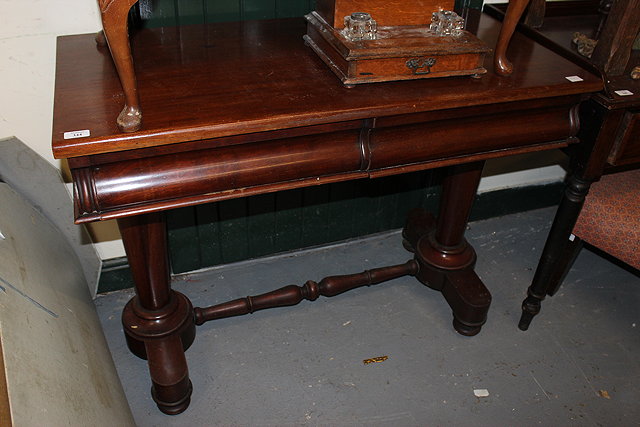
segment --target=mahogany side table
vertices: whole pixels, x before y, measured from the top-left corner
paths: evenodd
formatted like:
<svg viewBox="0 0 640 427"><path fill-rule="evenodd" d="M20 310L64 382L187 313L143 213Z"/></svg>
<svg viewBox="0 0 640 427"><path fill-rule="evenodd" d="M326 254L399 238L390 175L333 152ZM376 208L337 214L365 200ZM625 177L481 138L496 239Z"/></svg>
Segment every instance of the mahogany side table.
<svg viewBox="0 0 640 427"><path fill-rule="evenodd" d="M91 34L58 38L53 134L53 155L67 159L73 176L76 223L117 218L135 282L136 295L123 310L123 325L130 350L148 361L154 399L163 412L176 415L187 408L192 390L185 354L195 337L195 325L212 319L248 313L265 308L293 304L406 275L414 275L421 283L441 292L452 309L455 329L465 335L477 334L485 320L492 297L473 269L477 254L463 236L485 159L551 149L577 142L577 107L585 95L602 90L600 79L527 38L516 34L508 52L515 69L508 78L490 72L479 79L464 77L384 83L346 89L302 39L305 29L303 20L291 19L142 30L132 40L140 104L145 110L144 128L124 134L113 120L121 109L124 94L108 49L96 45ZM324 183L376 177L447 166L438 218L419 210L411 215L404 231L405 245L413 254L407 263L346 276L331 277L205 308L193 308L187 296L171 290L163 211L179 207ZM469 25L490 46L496 43L501 26L492 18L472 10Z"/></svg>

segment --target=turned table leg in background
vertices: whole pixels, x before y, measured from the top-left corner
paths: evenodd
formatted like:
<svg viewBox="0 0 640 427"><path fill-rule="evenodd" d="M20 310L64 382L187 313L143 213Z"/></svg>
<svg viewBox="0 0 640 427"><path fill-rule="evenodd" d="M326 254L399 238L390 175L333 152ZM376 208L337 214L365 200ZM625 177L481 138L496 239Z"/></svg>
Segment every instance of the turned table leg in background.
<svg viewBox="0 0 640 427"><path fill-rule="evenodd" d="M591 180L586 179L580 174L574 174L569 179L545 245L531 285L528 289L526 298L522 304L522 314L518 325L519 329L526 331L534 317L540 312L542 302L547 294L553 296L562 281L564 265L559 267L559 262L570 243L569 239L591 185Z"/></svg>
<svg viewBox="0 0 640 427"><path fill-rule="evenodd" d="M117 119L118 126L122 132L133 132L141 129L142 117L137 90L137 86L128 33L128 14L130 9L139 0L98 0L103 24L104 34L112 55L125 96L125 105Z"/></svg>
<svg viewBox="0 0 640 427"><path fill-rule="evenodd" d="M481 175L484 162L476 162L450 167L444 180L439 213L437 221L426 211L419 209L412 212L403 231L405 246L415 254L415 258L419 265L419 271L416 275L419 281L433 289L441 291L452 309L454 318L453 323L455 329L461 334L471 336L480 332L481 326L485 323L492 296L474 271L476 256L475 252L464 237L468 218L475 196Z"/></svg>
<svg viewBox="0 0 640 427"><path fill-rule="evenodd" d="M581 143L576 145L571 155L574 170L567 181L566 186L543 250L531 284L527 290L527 295L522 304L522 313L518 326L520 330L527 331L533 319L540 312L542 303L546 296L553 296L558 290L571 261L571 257L575 254L577 242L570 241L570 237L579 216L586 197L592 184L600 179L616 139L610 135L616 135L622 124L625 113L624 109L609 109L596 102L589 101L582 104L580 108L580 121L581 127L579 135Z"/></svg>
<svg viewBox="0 0 640 427"><path fill-rule="evenodd" d="M135 285L136 295L124 308L122 319L128 346L135 355L148 360L149 369L152 382L152 395L160 410L171 415L183 412L189 405L192 388L184 352L192 343L195 337L195 328L192 305L185 296L171 289L169 267L167 257L165 217L158 213L154 213L118 219L118 223L127 254Z"/></svg>

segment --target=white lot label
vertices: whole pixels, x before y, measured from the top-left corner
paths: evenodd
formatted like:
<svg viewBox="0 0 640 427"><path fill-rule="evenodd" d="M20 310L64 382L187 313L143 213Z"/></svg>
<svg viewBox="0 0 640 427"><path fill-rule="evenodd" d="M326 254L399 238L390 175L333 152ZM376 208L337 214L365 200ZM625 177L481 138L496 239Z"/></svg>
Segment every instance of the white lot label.
<svg viewBox="0 0 640 427"><path fill-rule="evenodd" d="M64 132L64 139L70 139L86 137L90 136L90 130L80 130L76 131Z"/></svg>
<svg viewBox="0 0 640 427"><path fill-rule="evenodd" d="M573 75L575 76L570 76L564 77L571 82L579 82L584 80L581 77L577 76Z"/></svg>

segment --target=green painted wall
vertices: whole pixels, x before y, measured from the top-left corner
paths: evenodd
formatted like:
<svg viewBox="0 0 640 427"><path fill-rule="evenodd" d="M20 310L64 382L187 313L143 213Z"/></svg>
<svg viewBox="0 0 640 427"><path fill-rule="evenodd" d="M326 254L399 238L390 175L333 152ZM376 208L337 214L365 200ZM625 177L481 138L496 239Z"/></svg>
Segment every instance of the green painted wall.
<svg viewBox="0 0 640 427"><path fill-rule="evenodd" d="M161 26L173 26L195 24L210 22L219 22L296 17L301 16L315 9L315 0L140 0L133 13L137 18L142 17L146 25L154 27ZM456 10L464 6L477 9L482 7L483 0L456 0Z"/></svg>
<svg viewBox="0 0 640 427"><path fill-rule="evenodd" d="M439 187L434 185L438 174L422 172L373 180L362 180L311 187L231 200L194 207L170 211L167 215L170 255L172 270L176 273L328 243L403 227L407 211L419 206L435 210Z"/></svg>
<svg viewBox="0 0 640 427"><path fill-rule="evenodd" d="M154 27L161 26L174 26L215 22L252 20L295 17L302 16L315 8L315 0L140 0L135 12L139 16L144 20L145 25Z"/></svg>

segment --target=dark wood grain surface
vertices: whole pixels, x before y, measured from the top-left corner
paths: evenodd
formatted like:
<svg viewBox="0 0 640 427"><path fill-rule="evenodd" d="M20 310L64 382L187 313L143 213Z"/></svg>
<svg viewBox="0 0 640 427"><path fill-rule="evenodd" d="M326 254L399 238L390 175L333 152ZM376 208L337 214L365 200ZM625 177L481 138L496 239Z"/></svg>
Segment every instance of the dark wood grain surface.
<svg viewBox="0 0 640 427"><path fill-rule="evenodd" d="M65 36L58 40L53 136L54 157L66 158L253 133L327 124L368 118L541 98L598 91L601 86L599 79L550 51L519 35L514 38L509 52L517 70L507 79L490 73L479 79L460 77L432 80L373 84L347 89L301 40L305 30L303 19L291 19L142 30L132 36L133 52L144 119L142 131L126 134L120 133L114 121L123 103L123 94L108 50L96 46L93 35ZM477 35L492 47L500 27L493 19L483 15L477 25ZM91 137L64 140L64 131L90 130ZM579 75L584 81L572 84L565 77ZM490 55L485 66L490 69Z"/></svg>

